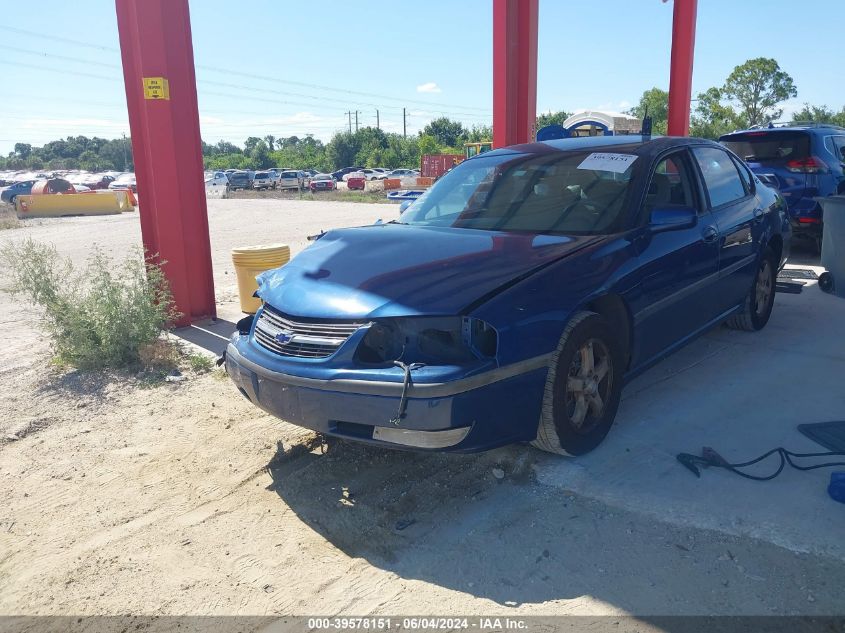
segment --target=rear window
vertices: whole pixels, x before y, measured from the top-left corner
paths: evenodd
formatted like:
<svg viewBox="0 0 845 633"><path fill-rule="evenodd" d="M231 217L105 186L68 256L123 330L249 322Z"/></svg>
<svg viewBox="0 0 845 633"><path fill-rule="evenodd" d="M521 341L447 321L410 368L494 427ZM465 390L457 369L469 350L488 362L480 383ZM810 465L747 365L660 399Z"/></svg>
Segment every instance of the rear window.
<svg viewBox="0 0 845 633"><path fill-rule="evenodd" d="M282 178L298 178L298 172L288 171L287 172L283 172L281 175Z"/></svg>
<svg viewBox="0 0 845 633"><path fill-rule="evenodd" d="M255 174L255 178L269 178L269 173L265 172L258 172Z"/></svg>
<svg viewBox="0 0 845 633"><path fill-rule="evenodd" d="M720 139L721 143L748 162L779 161L786 161L804 158L810 156L810 139L808 134L797 132L781 132L761 131L725 136Z"/></svg>
<svg viewBox="0 0 845 633"><path fill-rule="evenodd" d="M248 179L248 175L245 173L233 173L228 177L232 180L237 180Z"/></svg>

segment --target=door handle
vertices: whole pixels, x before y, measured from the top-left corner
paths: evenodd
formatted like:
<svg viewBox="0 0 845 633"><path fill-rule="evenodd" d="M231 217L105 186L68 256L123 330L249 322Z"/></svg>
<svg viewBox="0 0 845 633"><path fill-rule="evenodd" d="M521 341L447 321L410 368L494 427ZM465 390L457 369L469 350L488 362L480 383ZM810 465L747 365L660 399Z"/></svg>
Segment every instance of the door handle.
<svg viewBox="0 0 845 633"><path fill-rule="evenodd" d="M764 213L764 212L762 208L755 208L753 213L754 217L754 223L757 224L761 223L763 221Z"/></svg>
<svg viewBox="0 0 845 633"><path fill-rule="evenodd" d="M702 232L702 237L704 242L711 243L717 240L719 236L719 231L715 226L709 225L704 228Z"/></svg>

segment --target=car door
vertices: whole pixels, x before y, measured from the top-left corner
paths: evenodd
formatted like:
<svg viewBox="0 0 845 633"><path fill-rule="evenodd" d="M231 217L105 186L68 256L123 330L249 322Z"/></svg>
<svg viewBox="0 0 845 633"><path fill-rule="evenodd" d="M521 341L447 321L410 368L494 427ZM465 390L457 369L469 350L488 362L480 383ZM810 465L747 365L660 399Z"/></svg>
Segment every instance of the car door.
<svg viewBox="0 0 845 633"><path fill-rule="evenodd" d="M717 297L721 310L728 310L740 303L748 293L756 274L760 240L764 229L764 212L755 194L754 184L748 170L723 149L710 146L697 146L692 150L704 184L709 206L719 231L719 290Z"/></svg>
<svg viewBox="0 0 845 633"><path fill-rule="evenodd" d="M684 149L659 158L650 172L640 216L641 233L634 243L639 251L634 285L628 297L633 313L636 332L633 354L633 366L646 363L707 325L718 316L715 293L718 279L718 245L719 231L707 205L689 152ZM697 210L697 221L692 227L655 233L648 223L654 208L688 207Z"/></svg>

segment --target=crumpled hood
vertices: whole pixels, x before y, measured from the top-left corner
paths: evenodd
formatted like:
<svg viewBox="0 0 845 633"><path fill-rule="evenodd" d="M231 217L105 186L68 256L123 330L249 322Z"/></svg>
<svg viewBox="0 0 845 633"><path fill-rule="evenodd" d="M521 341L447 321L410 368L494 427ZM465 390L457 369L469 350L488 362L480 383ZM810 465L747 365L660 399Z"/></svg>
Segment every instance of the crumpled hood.
<svg viewBox="0 0 845 633"><path fill-rule="evenodd" d="M478 230L384 224L331 231L319 239L284 266L258 275L259 296L266 302L288 315L319 318L368 318L398 316L458 314L462 308L492 293L513 280L572 252L595 238L508 233Z"/></svg>

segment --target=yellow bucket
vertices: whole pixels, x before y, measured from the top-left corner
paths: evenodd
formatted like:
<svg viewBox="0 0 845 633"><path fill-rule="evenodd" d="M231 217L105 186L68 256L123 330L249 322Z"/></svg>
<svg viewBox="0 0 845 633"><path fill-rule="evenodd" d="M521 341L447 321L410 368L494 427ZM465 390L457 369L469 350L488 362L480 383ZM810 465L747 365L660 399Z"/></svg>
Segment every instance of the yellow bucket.
<svg viewBox="0 0 845 633"><path fill-rule="evenodd" d="M254 314L261 305L261 300L253 296L257 288L256 276L262 272L280 267L290 261L290 249L288 245L280 244L265 245L236 248L232 250L232 259L237 276L241 310L246 313Z"/></svg>

